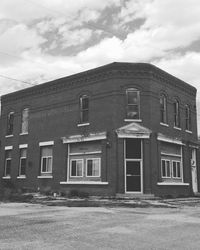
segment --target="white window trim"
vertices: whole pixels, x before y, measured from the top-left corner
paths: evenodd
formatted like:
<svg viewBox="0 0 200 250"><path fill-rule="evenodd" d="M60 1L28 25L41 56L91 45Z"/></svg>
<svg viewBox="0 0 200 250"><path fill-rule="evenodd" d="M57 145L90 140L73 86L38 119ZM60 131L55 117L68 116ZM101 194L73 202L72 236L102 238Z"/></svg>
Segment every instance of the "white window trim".
<svg viewBox="0 0 200 250"><path fill-rule="evenodd" d="M171 161L170 160L165 158L161 158L161 175L162 179L171 179L172 178L171 175ZM162 161L169 162L169 172L170 176L163 176L162 162Z"/></svg>
<svg viewBox="0 0 200 250"><path fill-rule="evenodd" d="M11 179L11 176L3 176L2 179Z"/></svg>
<svg viewBox="0 0 200 250"><path fill-rule="evenodd" d="M20 144L19 147L21 149L28 148L28 144Z"/></svg>
<svg viewBox="0 0 200 250"><path fill-rule="evenodd" d="M5 146L5 150L12 150L13 148L13 146Z"/></svg>
<svg viewBox="0 0 200 250"><path fill-rule="evenodd" d="M191 183L177 182L158 182L157 185L164 186L189 186L190 184Z"/></svg>
<svg viewBox="0 0 200 250"><path fill-rule="evenodd" d="M169 127L169 124L161 122L160 121L160 125L167 127Z"/></svg>
<svg viewBox="0 0 200 250"><path fill-rule="evenodd" d="M91 125L90 124L89 122L87 123L81 123L77 124L78 127L87 126Z"/></svg>
<svg viewBox="0 0 200 250"><path fill-rule="evenodd" d="M42 156L41 159L41 174L52 174L53 158L53 156L51 155L47 156ZM43 172L42 170L43 164L43 158L47 158L45 159L51 158L51 171L50 171L46 172L48 171Z"/></svg>
<svg viewBox="0 0 200 250"><path fill-rule="evenodd" d="M180 161L176 160L172 160L172 167L171 165L172 171L172 178L175 179L182 180L182 168L181 159ZM175 177L173 174L173 162L179 163L178 162L180 163L180 177ZM177 169L177 165L176 163L176 167Z"/></svg>
<svg viewBox="0 0 200 250"><path fill-rule="evenodd" d="M7 138L15 136L13 135L12 133L11 135L6 135L5 137Z"/></svg>
<svg viewBox="0 0 200 250"><path fill-rule="evenodd" d="M70 178L82 178L84 175L83 170L84 172L84 160L82 159L70 159ZM72 161L81 161L82 163L82 175L80 176L73 176L71 175L72 171L71 173L72 167Z"/></svg>
<svg viewBox="0 0 200 250"><path fill-rule="evenodd" d="M19 134L20 136L23 135L28 135L28 132L24 132Z"/></svg>
<svg viewBox="0 0 200 250"><path fill-rule="evenodd" d="M42 176L37 176L38 179L52 179L54 177L52 175L48 175L44 176L46 175L40 175Z"/></svg>
<svg viewBox="0 0 200 250"><path fill-rule="evenodd" d="M60 182L60 184L71 185L107 185L110 183L108 182L93 181L64 181Z"/></svg>
<svg viewBox="0 0 200 250"><path fill-rule="evenodd" d="M69 153L69 156L84 155L89 155L96 154L100 154L103 152L101 151L92 151L90 152L86 152L80 153L82 152L76 153Z"/></svg>
<svg viewBox="0 0 200 250"><path fill-rule="evenodd" d="M20 175L16 177L18 178L16 179L26 179L26 175Z"/></svg>
<svg viewBox="0 0 200 250"><path fill-rule="evenodd" d="M176 157L180 157L181 159L182 155L180 154L181 155L168 153L161 152L161 155L168 156Z"/></svg>
<svg viewBox="0 0 200 250"><path fill-rule="evenodd" d="M20 162L19 169L19 176L18 177L24 176L26 175L22 175L20 174L21 172L21 163L22 159L27 159L27 157L20 157Z"/></svg>
<svg viewBox="0 0 200 250"><path fill-rule="evenodd" d="M39 146L43 147L41 146L47 146L54 145L54 141L46 141L44 142L39 142Z"/></svg>
<svg viewBox="0 0 200 250"><path fill-rule="evenodd" d="M180 130L182 130L181 127L178 127L174 126L174 129L182 131Z"/></svg>
<svg viewBox="0 0 200 250"><path fill-rule="evenodd" d="M86 177L96 178L95 177L97 178L101 177L101 158L94 157L92 158L86 158ZM93 176L88 176L87 174L88 166L87 162L88 164L88 160L98 160L99 162L99 175L98 176L94 176L92 175Z"/></svg>
<svg viewBox="0 0 200 250"><path fill-rule="evenodd" d="M142 120L140 119L124 119L125 122L142 122Z"/></svg>
<svg viewBox="0 0 200 250"><path fill-rule="evenodd" d="M192 134L192 131L188 130L185 130L185 132Z"/></svg>

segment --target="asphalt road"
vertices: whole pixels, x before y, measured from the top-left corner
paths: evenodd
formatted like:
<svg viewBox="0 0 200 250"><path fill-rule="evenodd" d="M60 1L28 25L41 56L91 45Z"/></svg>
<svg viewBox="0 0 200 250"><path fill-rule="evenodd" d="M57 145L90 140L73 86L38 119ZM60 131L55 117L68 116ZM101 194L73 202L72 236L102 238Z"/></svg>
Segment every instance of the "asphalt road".
<svg viewBox="0 0 200 250"><path fill-rule="evenodd" d="M20 203L0 203L0 249L46 249L51 250L62 249L79 249L83 250L106 249L128 249L135 250L139 249L156 250L172 250L179 249L196 250L200 249L200 206L193 207L187 206L176 208L109 208L95 207L97 208L83 207L53 207L49 206Z"/></svg>

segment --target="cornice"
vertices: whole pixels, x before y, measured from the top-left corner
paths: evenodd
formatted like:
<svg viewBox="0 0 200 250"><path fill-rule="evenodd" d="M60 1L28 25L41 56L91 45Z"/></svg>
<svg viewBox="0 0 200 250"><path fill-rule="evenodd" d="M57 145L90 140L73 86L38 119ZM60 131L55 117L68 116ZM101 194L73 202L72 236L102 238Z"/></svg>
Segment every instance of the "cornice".
<svg viewBox="0 0 200 250"><path fill-rule="evenodd" d="M190 95L195 96L196 94L196 89L192 86L181 80L154 66L154 65L143 63L112 63L107 65L73 75L48 82L32 87L15 92L2 96L2 103L6 103L12 101L37 95L48 94L58 92L63 89L70 89L77 88L81 86L85 86L101 81L117 78L128 78L139 79L141 78L154 79L176 88L185 92Z"/></svg>

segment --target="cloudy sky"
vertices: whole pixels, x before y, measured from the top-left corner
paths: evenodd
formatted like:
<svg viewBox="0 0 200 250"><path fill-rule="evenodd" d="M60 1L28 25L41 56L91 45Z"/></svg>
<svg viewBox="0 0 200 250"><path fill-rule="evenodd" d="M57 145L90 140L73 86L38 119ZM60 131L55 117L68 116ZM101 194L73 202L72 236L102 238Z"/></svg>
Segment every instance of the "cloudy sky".
<svg viewBox="0 0 200 250"><path fill-rule="evenodd" d="M140 62L150 62L198 88L197 98L199 129L200 133L200 0L89 0L0 0L0 79L1 95L10 92L30 86L26 83L37 84L92 68L115 61ZM13 78L22 81L15 81L8 78Z"/></svg>

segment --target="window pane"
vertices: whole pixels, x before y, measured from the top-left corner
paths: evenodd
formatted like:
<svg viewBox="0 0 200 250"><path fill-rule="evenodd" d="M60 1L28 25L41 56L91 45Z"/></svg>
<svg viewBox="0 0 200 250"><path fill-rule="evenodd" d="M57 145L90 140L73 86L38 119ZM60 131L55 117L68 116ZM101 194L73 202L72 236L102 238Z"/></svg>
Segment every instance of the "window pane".
<svg viewBox="0 0 200 250"><path fill-rule="evenodd" d="M89 111L87 110L85 110L81 112L81 122L88 122L89 120Z"/></svg>
<svg viewBox="0 0 200 250"><path fill-rule="evenodd" d="M47 159L47 172L52 172L52 159L53 158L49 157Z"/></svg>
<svg viewBox="0 0 200 250"><path fill-rule="evenodd" d="M127 118L130 119L139 119L139 110L138 105L129 105L127 108Z"/></svg>
<svg viewBox="0 0 200 250"><path fill-rule="evenodd" d="M128 91L127 93L128 105L131 104L138 104L138 92L136 91Z"/></svg>
<svg viewBox="0 0 200 250"><path fill-rule="evenodd" d="M42 172L46 172L47 158L42 158Z"/></svg>
<svg viewBox="0 0 200 250"><path fill-rule="evenodd" d="M166 177L165 163L164 159L163 161L162 159L162 176L165 177Z"/></svg>
<svg viewBox="0 0 200 250"><path fill-rule="evenodd" d="M180 162L177 162L177 177L181 178L179 177L181 177L181 167Z"/></svg>
<svg viewBox="0 0 200 250"><path fill-rule="evenodd" d="M71 176L76 176L76 161L72 161L71 164Z"/></svg>
<svg viewBox="0 0 200 250"><path fill-rule="evenodd" d="M92 160L88 160L87 163L87 176L92 176Z"/></svg>
<svg viewBox="0 0 200 250"><path fill-rule="evenodd" d="M166 170L167 176L165 177L170 177L170 162L168 161L166 161Z"/></svg>
<svg viewBox="0 0 200 250"><path fill-rule="evenodd" d="M22 158L20 164L21 162L20 171L20 175L25 175L26 165L26 158Z"/></svg>
<svg viewBox="0 0 200 250"><path fill-rule="evenodd" d="M25 148L26 149L21 149L20 152L20 157L25 157L26 159L27 153L27 149Z"/></svg>
<svg viewBox="0 0 200 250"><path fill-rule="evenodd" d="M85 110L83 109L88 109L89 107L89 98L87 97L82 97L82 109Z"/></svg>
<svg viewBox="0 0 200 250"><path fill-rule="evenodd" d="M29 113L29 109L24 109L22 112L22 123L21 132L23 133L27 133L28 131L28 123Z"/></svg>
<svg viewBox="0 0 200 250"><path fill-rule="evenodd" d="M13 129L14 117L14 113L13 112L8 114L7 127L7 135L9 135L13 134Z"/></svg>
<svg viewBox="0 0 200 250"><path fill-rule="evenodd" d="M11 158L11 150L6 150L5 153L5 158Z"/></svg>
<svg viewBox="0 0 200 250"><path fill-rule="evenodd" d="M11 172L11 161L12 160L8 159L6 161L5 176L9 176Z"/></svg>
<svg viewBox="0 0 200 250"><path fill-rule="evenodd" d="M99 159L94 159L93 162L93 176L99 176L100 174L100 163Z"/></svg>
<svg viewBox="0 0 200 250"><path fill-rule="evenodd" d="M173 177L177 177L176 168L176 162L173 162Z"/></svg>
<svg viewBox="0 0 200 250"><path fill-rule="evenodd" d="M77 176L82 176L82 161L77 161L77 166L76 164L77 170Z"/></svg>

